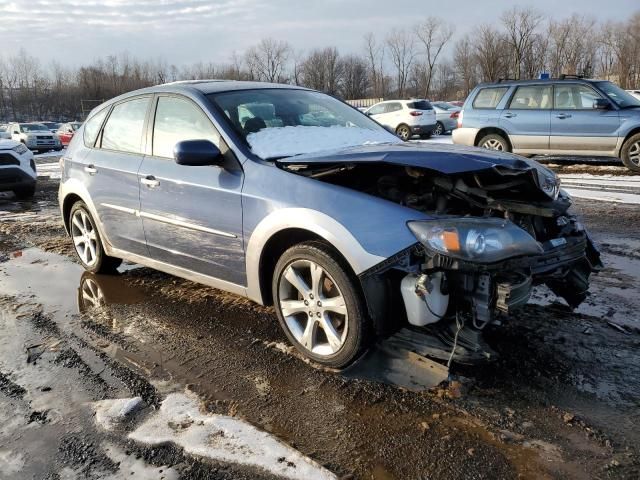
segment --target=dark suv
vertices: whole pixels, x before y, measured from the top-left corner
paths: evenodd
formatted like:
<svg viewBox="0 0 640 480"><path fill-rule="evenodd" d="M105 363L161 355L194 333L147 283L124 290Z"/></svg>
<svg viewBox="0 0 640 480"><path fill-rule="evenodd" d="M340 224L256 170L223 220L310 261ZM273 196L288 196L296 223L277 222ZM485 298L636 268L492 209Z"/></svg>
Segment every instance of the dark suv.
<svg viewBox="0 0 640 480"><path fill-rule="evenodd" d="M546 80L505 81L477 86L468 97L459 118L459 128L453 132L453 143L513 152L524 155L543 154L619 157L628 168L640 172L640 100L608 81L568 78Z"/></svg>

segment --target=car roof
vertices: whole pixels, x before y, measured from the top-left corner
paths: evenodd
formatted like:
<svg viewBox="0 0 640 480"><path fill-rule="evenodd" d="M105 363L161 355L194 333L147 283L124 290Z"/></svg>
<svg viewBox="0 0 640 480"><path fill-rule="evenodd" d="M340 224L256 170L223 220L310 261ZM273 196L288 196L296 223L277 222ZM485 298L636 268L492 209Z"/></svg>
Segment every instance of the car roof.
<svg viewBox="0 0 640 480"><path fill-rule="evenodd" d="M566 78L536 79L518 80L501 80L497 82L491 82L481 83L477 85L478 88L483 87L509 86L518 85L534 84L557 83L592 83L604 80L573 77L568 77Z"/></svg>

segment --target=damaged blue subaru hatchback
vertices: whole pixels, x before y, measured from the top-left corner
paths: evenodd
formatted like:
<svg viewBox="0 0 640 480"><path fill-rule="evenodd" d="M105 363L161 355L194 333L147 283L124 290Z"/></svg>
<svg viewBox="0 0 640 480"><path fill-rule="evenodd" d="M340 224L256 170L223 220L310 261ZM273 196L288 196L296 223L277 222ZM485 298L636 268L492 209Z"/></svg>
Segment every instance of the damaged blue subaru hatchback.
<svg viewBox="0 0 640 480"><path fill-rule="evenodd" d="M375 339L406 327L426 333L433 356L467 362L487 356L482 329L527 303L533 285L543 283L574 307L587 295L590 274L600 266L599 255L584 228L569 211L571 203L553 172L535 162L510 154L477 148L404 142L355 109L324 93L286 85L224 81L195 81L174 83L131 92L97 106L76 134L63 158L59 197L63 219L81 263L90 272L113 272L124 259L243 296L261 304L273 304L281 326L292 344L310 360L339 369L356 360Z"/></svg>

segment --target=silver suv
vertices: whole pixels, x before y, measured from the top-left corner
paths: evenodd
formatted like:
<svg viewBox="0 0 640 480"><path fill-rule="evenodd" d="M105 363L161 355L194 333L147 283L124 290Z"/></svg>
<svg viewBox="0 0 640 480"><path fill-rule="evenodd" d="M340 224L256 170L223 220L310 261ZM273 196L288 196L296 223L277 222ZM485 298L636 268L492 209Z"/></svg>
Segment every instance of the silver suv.
<svg viewBox="0 0 640 480"><path fill-rule="evenodd" d="M458 120L459 128L453 132L453 143L513 152L523 155L542 154L619 157L628 168L640 172L640 100L610 82L567 77L551 80L511 81L480 85L473 90L467 99Z"/></svg>

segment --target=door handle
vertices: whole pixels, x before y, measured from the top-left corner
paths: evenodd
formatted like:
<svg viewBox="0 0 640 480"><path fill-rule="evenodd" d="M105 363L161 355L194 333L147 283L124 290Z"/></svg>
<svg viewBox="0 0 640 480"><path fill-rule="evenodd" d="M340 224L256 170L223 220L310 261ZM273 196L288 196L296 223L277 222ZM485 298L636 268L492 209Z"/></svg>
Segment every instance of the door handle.
<svg viewBox="0 0 640 480"><path fill-rule="evenodd" d="M570 114L560 113L556 115L556 118L562 119L571 118L571 116Z"/></svg>
<svg viewBox="0 0 640 480"><path fill-rule="evenodd" d="M95 165L88 165L84 167L84 171L89 174L91 175L95 175L97 173L97 169L93 166Z"/></svg>
<svg viewBox="0 0 640 480"><path fill-rule="evenodd" d="M152 175L148 175L140 179L141 183L149 188L154 188L160 185L160 182Z"/></svg>
<svg viewBox="0 0 640 480"><path fill-rule="evenodd" d="M505 118L512 118L517 117L517 113L507 112L504 114Z"/></svg>

